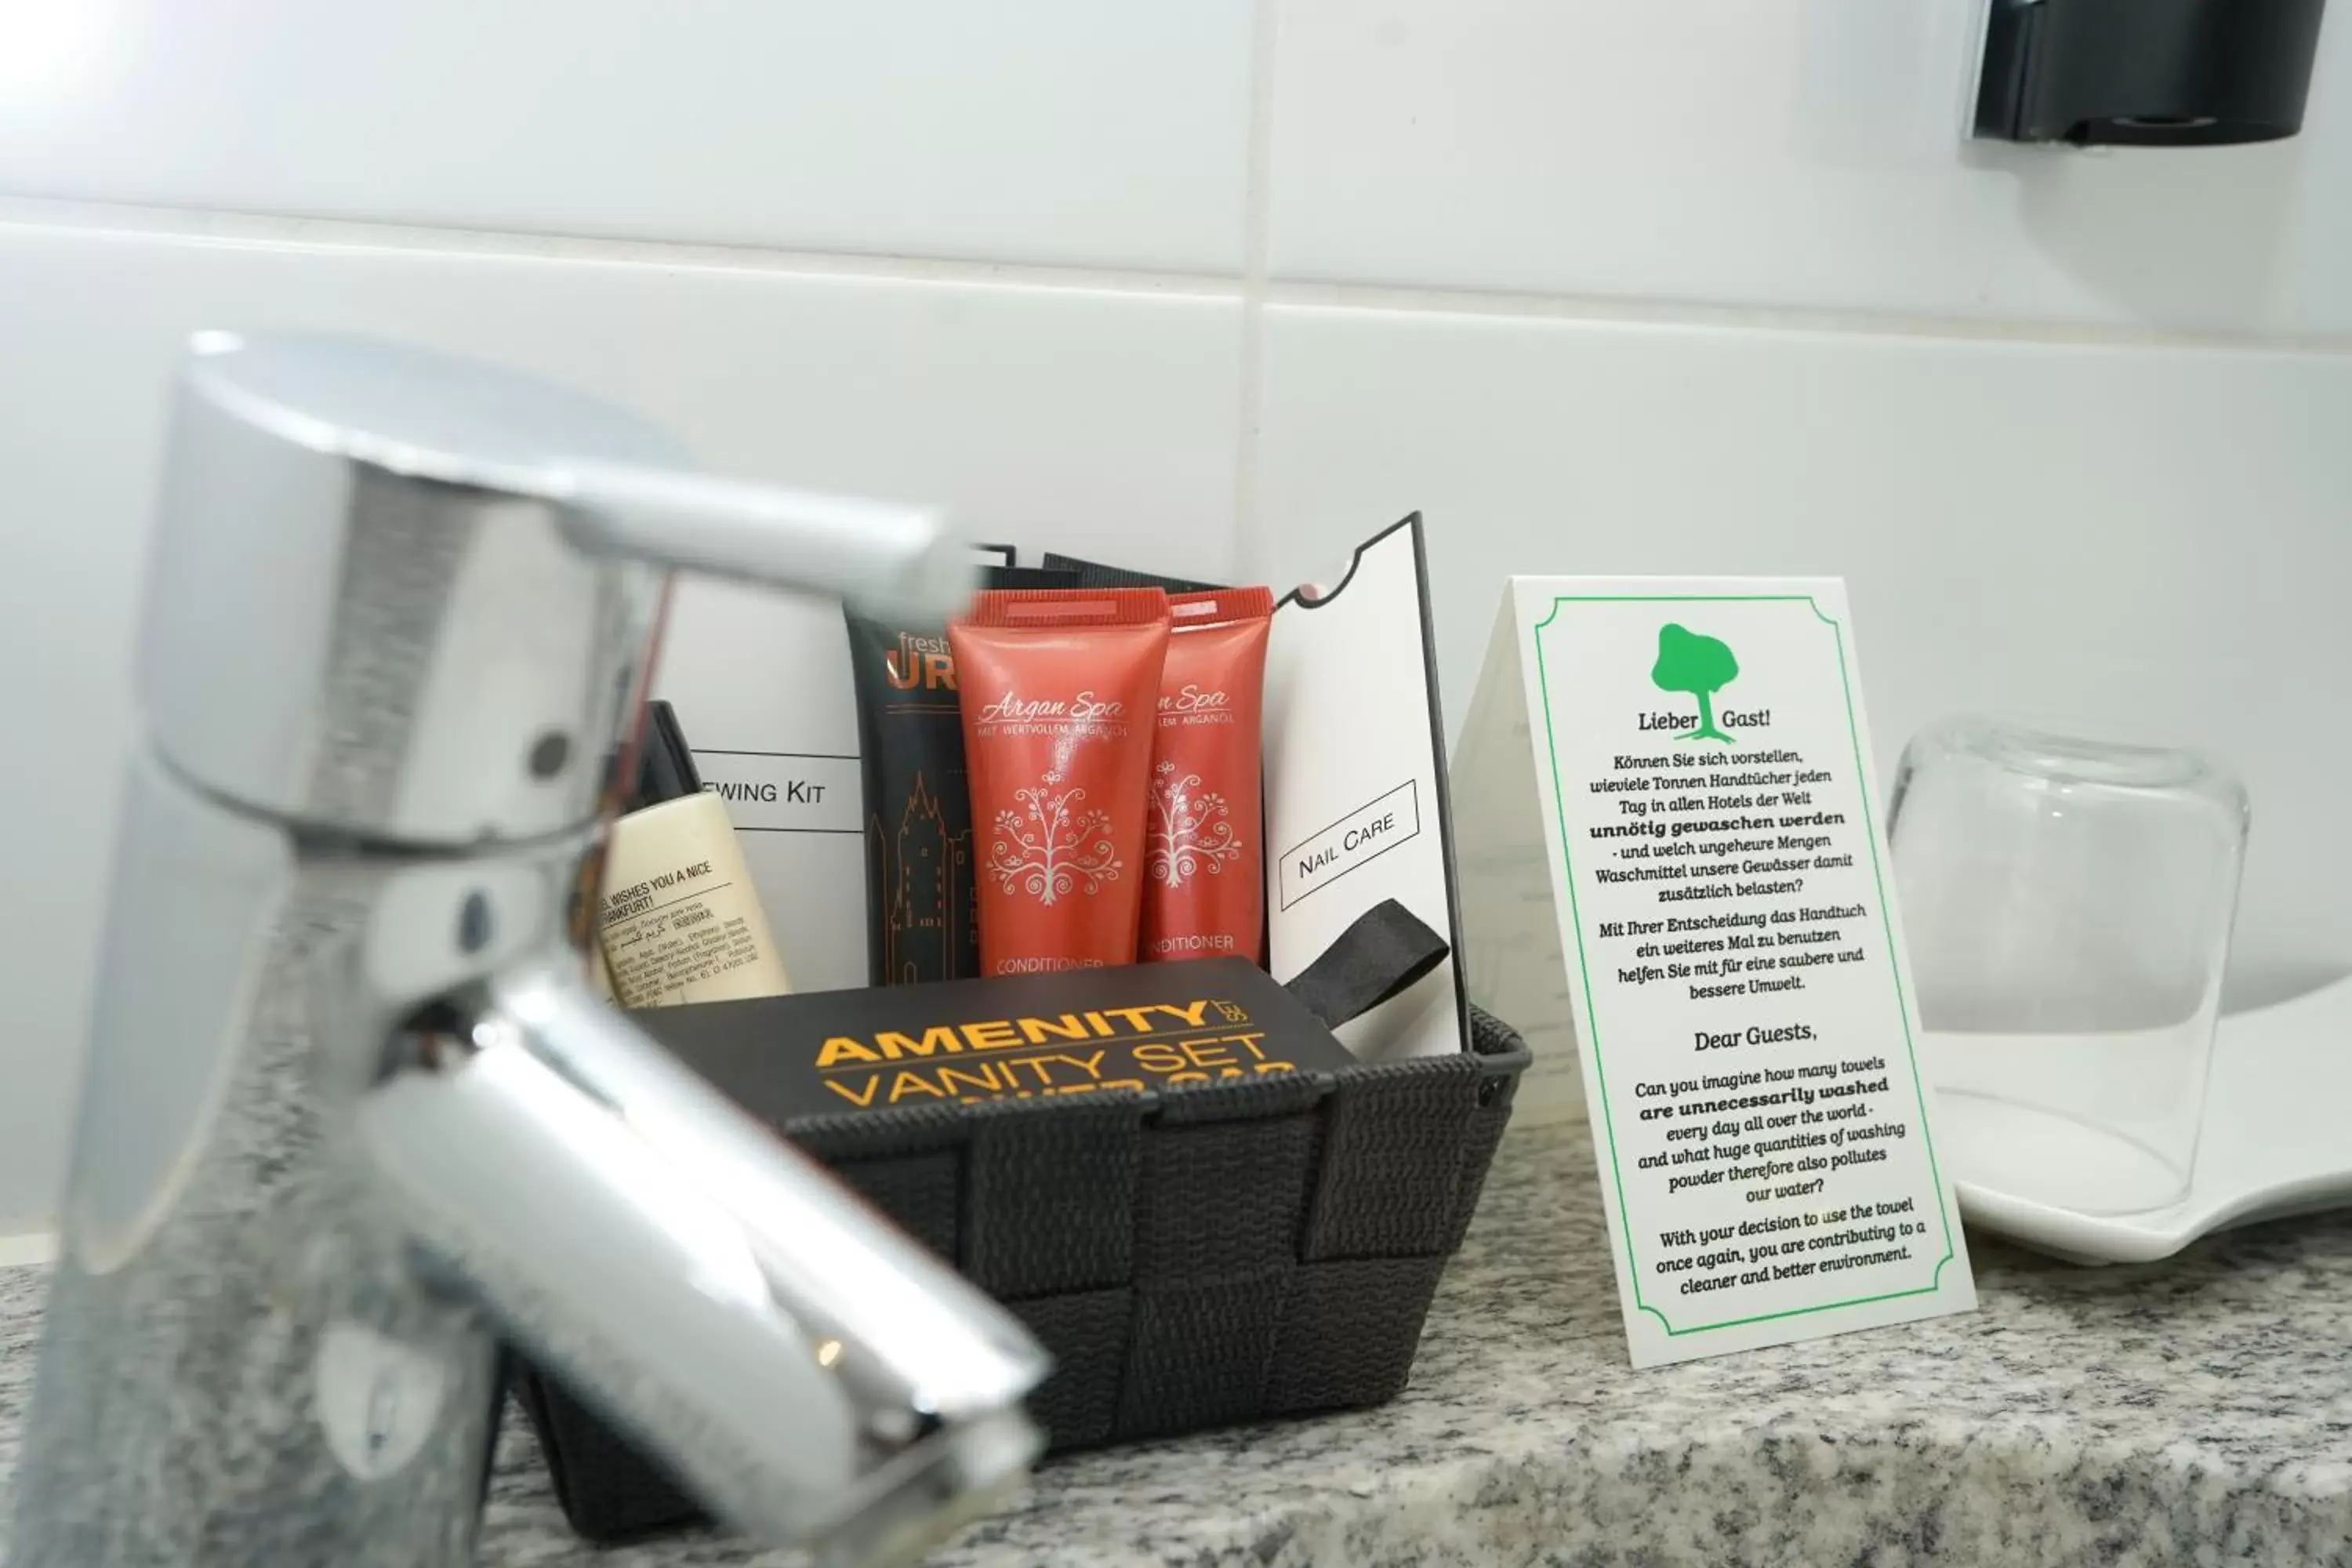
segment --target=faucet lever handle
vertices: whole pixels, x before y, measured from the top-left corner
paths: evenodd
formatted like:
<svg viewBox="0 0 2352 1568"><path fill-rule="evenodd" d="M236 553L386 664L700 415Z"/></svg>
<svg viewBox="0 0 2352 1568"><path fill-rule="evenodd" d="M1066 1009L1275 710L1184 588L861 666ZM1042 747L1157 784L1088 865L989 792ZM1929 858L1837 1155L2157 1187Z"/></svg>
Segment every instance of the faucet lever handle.
<svg viewBox="0 0 2352 1568"><path fill-rule="evenodd" d="M944 617L968 595L977 576L968 549L950 536L940 510L929 506L806 491L677 469L582 459L566 465L574 487L568 521L576 542L593 551L791 590L814 592Z"/></svg>

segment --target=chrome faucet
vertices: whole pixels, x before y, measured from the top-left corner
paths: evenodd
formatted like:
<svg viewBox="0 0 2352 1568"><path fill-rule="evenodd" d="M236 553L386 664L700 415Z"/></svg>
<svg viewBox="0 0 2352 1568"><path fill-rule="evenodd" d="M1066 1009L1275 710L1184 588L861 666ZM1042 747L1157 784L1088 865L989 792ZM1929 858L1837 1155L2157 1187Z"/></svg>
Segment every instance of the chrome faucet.
<svg viewBox="0 0 2352 1568"><path fill-rule="evenodd" d="M1018 1322L660 1050L584 985L583 954L613 781L626 776L669 567L942 610L965 584L964 554L925 510L695 477L669 441L616 410L482 366L362 342L200 335L180 373L140 651L142 740L128 764L92 1041L10 1545L14 1568L455 1568L470 1561L495 1405L494 1343L508 1337L645 1443L724 1519L841 1563L904 1556L1017 1486L1039 1444L1019 1405L1046 1364Z"/></svg>

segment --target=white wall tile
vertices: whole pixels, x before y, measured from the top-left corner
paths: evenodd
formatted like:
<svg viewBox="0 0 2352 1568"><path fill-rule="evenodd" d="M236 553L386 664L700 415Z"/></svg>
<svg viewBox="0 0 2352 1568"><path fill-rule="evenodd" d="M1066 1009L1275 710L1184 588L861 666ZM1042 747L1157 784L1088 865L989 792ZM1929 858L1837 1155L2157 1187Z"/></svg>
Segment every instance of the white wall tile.
<svg viewBox="0 0 2352 1568"><path fill-rule="evenodd" d="M1202 576L1229 570L1240 307L1225 300L280 245L227 244L0 226L0 659L19 679L11 729L28 751L0 775L0 858L10 896L0 901L0 985L13 1005L0 1045L0 1234L45 1209L62 1156L100 907L119 753L130 731L129 655L167 374L184 335L201 326L298 326L390 335L518 365L631 405L685 436L710 468L950 504L974 535L1112 556Z"/></svg>
<svg viewBox="0 0 2352 1568"><path fill-rule="evenodd" d="M2334 672L2352 668L2352 622L2342 607L2351 573L2352 357L2032 346L1884 336L1590 324L1281 308L1267 319L1255 546L1277 581L1328 574L1329 559L1380 521L1421 508L1428 522L1444 700L1451 720L1465 713L1506 576L1514 573L1830 574L1848 579L1882 780L1908 736L1935 718L1966 710L2021 717L2071 732L2205 745L2236 765L2249 783L2256 816L2234 966L2234 1001L2268 1000L2352 969L2352 842L2344 808L2352 766L2352 707Z"/></svg>
<svg viewBox="0 0 2352 1568"><path fill-rule="evenodd" d="M1962 142L1983 0L1280 0L1270 226L1275 276L1788 307L2331 333L2352 332L2352 17L2328 17L2303 136L2271 146L2080 153Z"/></svg>
<svg viewBox="0 0 2352 1568"><path fill-rule="evenodd" d="M431 225L846 250L1192 269L1232 268L1238 254L1249 99L1251 0L1192 0L1181 5L1102 5L1097 0L705 0L666 5L648 0L408 0L379 6L248 0L232 6L193 6L175 0L71 0L0 9L0 190L131 202L406 221Z"/></svg>

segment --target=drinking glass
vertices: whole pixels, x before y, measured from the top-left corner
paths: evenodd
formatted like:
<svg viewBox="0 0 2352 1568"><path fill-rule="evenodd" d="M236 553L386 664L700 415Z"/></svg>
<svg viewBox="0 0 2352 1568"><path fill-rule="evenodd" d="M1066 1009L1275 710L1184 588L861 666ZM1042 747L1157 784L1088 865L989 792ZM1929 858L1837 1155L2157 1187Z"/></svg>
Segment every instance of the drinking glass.
<svg viewBox="0 0 2352 1568"><path fill-rule="evenodd" d="M1930 1079L1937 1091L1937 1140L1957 1179L2016 1198L2094 1215L2160 1209L2189 1192L2248 827L2248 800L2235 777L2195 752L2102 743L1979 720L1958 720L1923 731L1906 750L1889 812L1889 833Z"/></svg>

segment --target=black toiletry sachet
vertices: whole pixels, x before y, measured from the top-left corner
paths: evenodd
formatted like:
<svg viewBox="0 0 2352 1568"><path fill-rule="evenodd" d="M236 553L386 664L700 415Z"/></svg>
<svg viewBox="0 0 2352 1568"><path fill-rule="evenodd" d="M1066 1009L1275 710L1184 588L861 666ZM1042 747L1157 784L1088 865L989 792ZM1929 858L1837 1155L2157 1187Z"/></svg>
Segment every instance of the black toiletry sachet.
<svg viewBox="0 0 2352 1568"><path fill-rule="evenodd" d="M1228 584L1211 584L1138 571L1049 552L1042 557L1046 569L1074 574L1070 585L1087 588L1158 587L1170 594L1207 592Z"/></svg>
<svg viewBox="0 0 2352 1568"><path fill-rule="evenodd" d="M942 624L867 616L851 609L845 616L859 724L868 900L869 984L894 985L975 977L980 973L974 851L963 739L952 658ZM982 572L982 587L993 589L1049 589L1080 587L1075 574L1001 566Z"/></svg>

